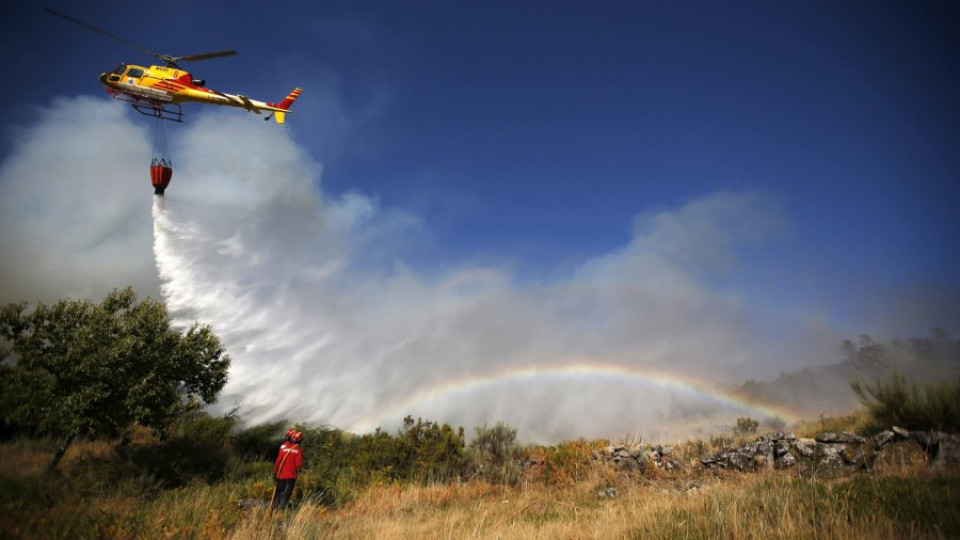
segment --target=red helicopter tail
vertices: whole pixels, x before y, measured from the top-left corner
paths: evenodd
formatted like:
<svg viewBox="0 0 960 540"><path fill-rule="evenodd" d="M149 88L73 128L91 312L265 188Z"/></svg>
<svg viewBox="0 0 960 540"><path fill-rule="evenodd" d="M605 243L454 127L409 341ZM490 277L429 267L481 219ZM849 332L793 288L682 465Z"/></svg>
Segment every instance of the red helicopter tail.
<svg viewBox="0 0 960 540"><path fill-rule="evenodd" d="M294 101L300 96L302 92L302 88L296 88L288 94L281 102L276 105L279 108L283 109L288 110Z"/></svg>
<svg viewBox="0 0 960 540"><path fill-rule="evenodd" d="M287 111L296 99L302 94L302 88L296 88L288 94L283 100L278 103L269 103L267 104L278 109L282 109L282 111L273 110L273 116L278 124L283 124L285 119L285 111ZM269 115L268 117L264 119L269 119Z"/></svg>

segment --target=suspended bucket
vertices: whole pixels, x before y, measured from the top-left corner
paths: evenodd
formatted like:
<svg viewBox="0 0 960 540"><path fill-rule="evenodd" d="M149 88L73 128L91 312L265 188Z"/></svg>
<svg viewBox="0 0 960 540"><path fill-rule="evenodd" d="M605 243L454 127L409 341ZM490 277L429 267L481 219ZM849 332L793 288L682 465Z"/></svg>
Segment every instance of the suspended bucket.
<svg viewBox="0 0 960 540"><path fill-rule="evenodd" d="M151 163L150 172L152 186L155 188L155 195L163 195L165 190L168 186L172 177L172 168L166 160L154 158Z"/></svg>

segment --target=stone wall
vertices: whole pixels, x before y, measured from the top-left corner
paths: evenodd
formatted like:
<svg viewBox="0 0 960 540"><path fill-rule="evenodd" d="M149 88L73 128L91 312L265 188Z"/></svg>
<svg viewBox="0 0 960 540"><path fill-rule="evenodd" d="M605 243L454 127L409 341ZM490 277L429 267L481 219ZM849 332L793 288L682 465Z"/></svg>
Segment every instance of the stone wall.
<svg viewBox="0 0 960 540"><path fill-rule="evenodd" d="M850 471L870 468L885 447L890 444L908 440L915 440L930 457L932 466L960 465L960 440L957 436L934 431L910 431L895 427L864 438L848 432L826 432L818 434L813 438L799 438L790 432L774 432L761 436L757 441L737 447L731 446L698 461L704 468L752 471L763 469L785 469L797 466L814 467L819 470ZM673 459L673 449L668 446L648 446L637 444L609 446L595 452L594 459L614 463L627 470L643 470L648 467L668 470L681 469L681 464Z"/></svg>

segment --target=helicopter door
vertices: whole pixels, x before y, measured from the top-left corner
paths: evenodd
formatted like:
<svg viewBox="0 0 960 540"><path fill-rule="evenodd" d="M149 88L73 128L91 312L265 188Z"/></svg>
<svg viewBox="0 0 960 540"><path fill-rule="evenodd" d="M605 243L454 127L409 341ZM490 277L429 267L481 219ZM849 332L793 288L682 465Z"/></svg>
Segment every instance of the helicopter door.
<svg viewBox="0 0 960 540"><path fill-rule="evenodd" d="M131 67L123 77L126 83L135 85L139 85L144 72L142 68Z"/></svg>

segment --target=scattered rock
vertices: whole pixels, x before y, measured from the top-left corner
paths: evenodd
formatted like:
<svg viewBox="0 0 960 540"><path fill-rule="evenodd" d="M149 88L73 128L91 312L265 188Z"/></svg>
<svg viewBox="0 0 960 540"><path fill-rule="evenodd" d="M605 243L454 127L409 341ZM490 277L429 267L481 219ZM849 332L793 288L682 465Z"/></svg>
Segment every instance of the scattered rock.
<svg viewBox="0 0 960 540"><path fill-rule="evenodd" d="M608 487L597 492L598 497L605 498L614 499L618 497L618 490L614 487Z"/></svg>
<svg viewBox="0 0 960 540"><path fill-rule="evenodd" d="M775 462L774 467L777 469L784 469L793 467L797 463L797 458L790 454L786 453L780 457L779 456Z"/></svg>
<svg viewBox="0 0 960 540"><path fill-rule="evenodd" d="M877 449L882 449L886 444L890 442L896 438L896 434L891 430L885 430L878 433L873 436L872 439L876 445Z"/></svg>
<svg viewBox="0 0 960 540"><path fill-rule="evenodd" d="M792 448L796 450L800 457L811 458L816 454L816 448L817 444L815 440L803 438L804 439L797 439L791 444Z"/></svg>

